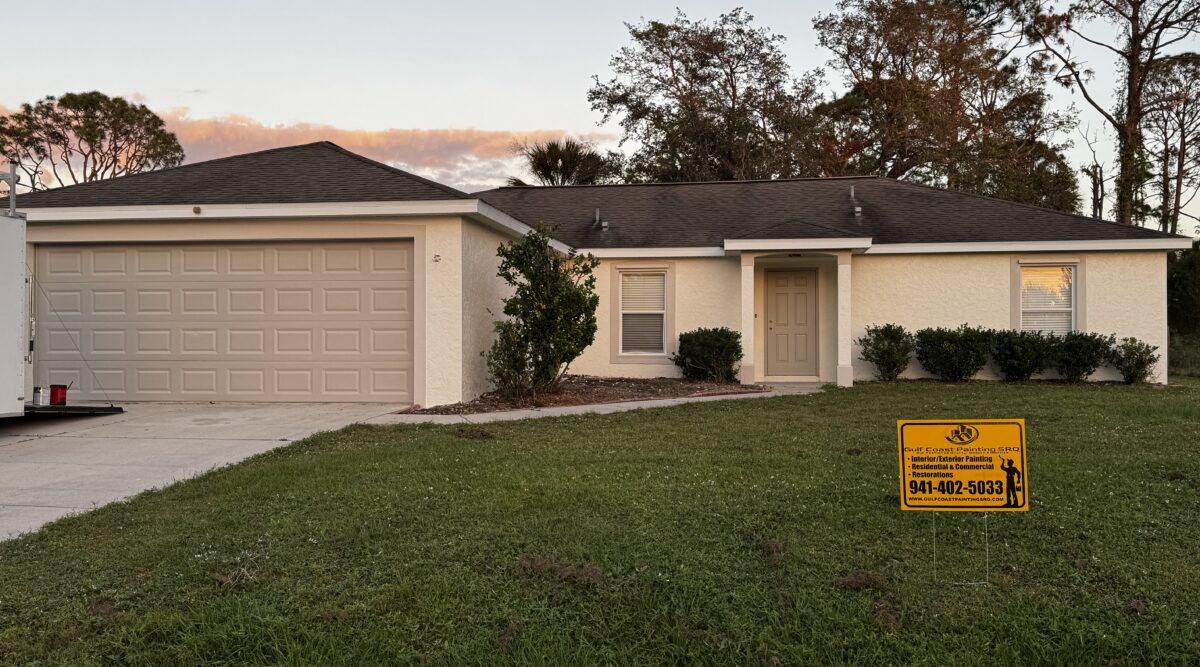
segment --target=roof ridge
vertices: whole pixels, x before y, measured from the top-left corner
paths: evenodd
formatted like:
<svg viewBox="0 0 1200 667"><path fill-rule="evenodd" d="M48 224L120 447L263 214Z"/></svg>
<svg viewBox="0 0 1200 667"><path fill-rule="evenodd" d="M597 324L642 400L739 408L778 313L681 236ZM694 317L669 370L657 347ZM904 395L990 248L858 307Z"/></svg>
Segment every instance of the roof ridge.
<svg viewBox="0 0 1200 667"><path fill-rule="evenodd" d="M726 185L756 183L777 183L807 181L862 180L881 179L878 175L845 175L841 176L805 177L770 178L762 179L726 180L630 183L586 184L556 185L549 185L502 186L479 191L481 192L493 192L503 190L520 190L588 188L650 187L672 186L709 185Z"/></svg>
<svg viewBox="0 0 1200 667"><path fill-rule="evenodd" d="M331 148L347 156L383 170L409 178L413 179L443 191L460 197L472 199L477 198L473 195L418 175L366 157L326 140L316 143L321 144L325 147ZM306 146L312 144L305 144L296 147Z"/></svg>
<svg viewBox="0 0 1200 667"><path fill-rule="evenodd" d="M1138 228L1168 238L1191 238L1133 224L1128 225L1115 221L1087 216L1079 213L1062 211L1038 205L1014 201L967 191L951 189L928 184L888 177L884 177L880 180L903 186L919 187L930 190L1006 204L1058 215L1066 216L1093 223L1101 223L1125 229L1132 228Z"/></svg>

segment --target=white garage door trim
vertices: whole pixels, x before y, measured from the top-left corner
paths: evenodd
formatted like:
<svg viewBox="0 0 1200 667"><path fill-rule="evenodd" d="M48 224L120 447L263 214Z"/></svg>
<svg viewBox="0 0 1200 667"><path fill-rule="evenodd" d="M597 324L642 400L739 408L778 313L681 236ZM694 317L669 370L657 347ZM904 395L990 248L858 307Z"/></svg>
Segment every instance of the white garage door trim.
<svg viewBox="0 0 1200 667"><path fill-rule="evenodd" d="M36 381L76 384L71 396L77 400L371 401L413 403L416 272L413 239L406 240L147 244L37 245L35 269L39 283Z"/></svg>

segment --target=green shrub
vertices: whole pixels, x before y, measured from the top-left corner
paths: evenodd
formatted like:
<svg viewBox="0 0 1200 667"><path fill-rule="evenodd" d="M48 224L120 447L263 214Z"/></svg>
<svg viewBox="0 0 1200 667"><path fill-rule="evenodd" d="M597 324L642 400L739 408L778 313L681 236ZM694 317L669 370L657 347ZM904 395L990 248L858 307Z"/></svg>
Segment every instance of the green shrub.
<svg viewBox="0 0 1200 667"><path fill-rule="evenodd" d="M992 339L992 357L1005 381L1027 381L1035 374L1040 373L1050 366L1055 357L1056 342L1053 337L1040 332L1002 330L994 332Z"/></svg>
<svg viewBox="0 0 1200 667"><path fill-rule="evenodd" d="M899 325L889 324L866 327L864 335L854 342L861 347L861 358L876 367L876 377L882 381L894 381L906 370L915 347L914 335Z"/></svg>
<svg viewBox="0 0 1200 667"><path fill-rule="evenodd" d="M703 380L727 383L736 381L740 361L743 355L740 333L727 328L701 328L683 333L679 336L678 350L671 358L674 363L681 368L684 377L690 380Z"/></svg>
<svg viewBox="0 0 1200 667"><path fill-rule="evenodd" d="M1148 380L1161 357L1155 353L1158 348L1135 338L1130 337L1123 339L1112 348L1109 361L1121 374L1126 384L1134 384L1144 382Z"/></svg>
<svg viewBox="0 0 1200 667"><path fill-rule="evenodd" d="M494 322L496 337L491 348L484 354L490 379L501 393L514 398L525 399L554 389L569 366L593 341L597 330L596 309L600 300L594 291L595 281L593 273L599 261L590 255L562 254L550 247L547 232L534 229L521 239L500 245L496 253L501 259L497 275L513 287L513 294L504 300L504 313L508 319Z"/></svg>
<svg viewBox="0 0 1200 667"><path fill-rule="evenodd" d="M1057 338L1054 367L1066 382L1080 382L1086 379L1111 358L1111 351L1115 343L1115 336L1086 332L1072 332Z"/></svg>
<svg viewBox="0 0 1200 667"><path fill-rule="evenodd" d="M928 328L917 331L915 339L917 358L926 371L946 381L958 382L970 379L986 365L990 351L992 334L990 330L969 326L965 324L956 329Z"/></svg>

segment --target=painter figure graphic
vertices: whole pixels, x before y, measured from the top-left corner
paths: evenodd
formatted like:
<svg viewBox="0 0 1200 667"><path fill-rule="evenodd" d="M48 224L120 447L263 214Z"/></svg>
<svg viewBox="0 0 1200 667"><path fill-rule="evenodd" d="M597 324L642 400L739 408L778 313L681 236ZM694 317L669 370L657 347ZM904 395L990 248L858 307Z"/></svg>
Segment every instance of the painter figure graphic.
<svg viewBox="0 0 1200 667"><path fill-rule="evenodd" d="M1013 459L1009 459L999 467L1006 473L1006 494L1005 507L1016 507L1020 506L1018 493L1021 489L1022 474L1019 468L1015 466Z"/></svg>

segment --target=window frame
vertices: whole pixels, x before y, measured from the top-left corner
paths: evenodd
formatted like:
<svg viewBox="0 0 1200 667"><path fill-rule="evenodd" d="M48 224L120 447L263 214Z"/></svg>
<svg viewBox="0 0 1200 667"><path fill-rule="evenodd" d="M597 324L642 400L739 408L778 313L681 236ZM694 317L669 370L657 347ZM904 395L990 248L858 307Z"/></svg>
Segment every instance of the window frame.
<svg viewBox="0 0 1200 667"><path fill-rule="evenodd" d="M675 293L674 286L674 262L640 262L628 262L614 263L611 268L610 311L610 364L668 364L670 356L674 353L677 342L674 330ZM661 352L626 351L623 347L623 317L626 312L622 309L623 279L624 274L660 274L664 276L663 344ZM659 311L627 311L633 314L643 313L654 314Z"/></svg>
<svg viewBox="0 0 1200 667"><path fill-rule="evenodd" d="M1086 331L1086 265L1083 258L1066 257L1028 258L1013 258L1012 266L1011 305L1011 328L1017 331L1024 331L1024 316L1026 312L1061 313L1064 309L1025 308L1023 298L1024 268L1071 268L1071 332Z"/></svg>
<svg viewBox="0 0 1200 667"><path fill-rule="evenodd" d="M660 270L649 269L645 270L623 270L619 272L617 306L619 318L618 325L618 353L622 355L655 356L663 356L667 355L667 272L664 268ZM652 351L624 350L624 321L625 315L636 315L660 315L662 320L661 351ZM663 306L661 310L627 310L623 308L624 285L625 276L662 276L663 286Z"/></svg>

